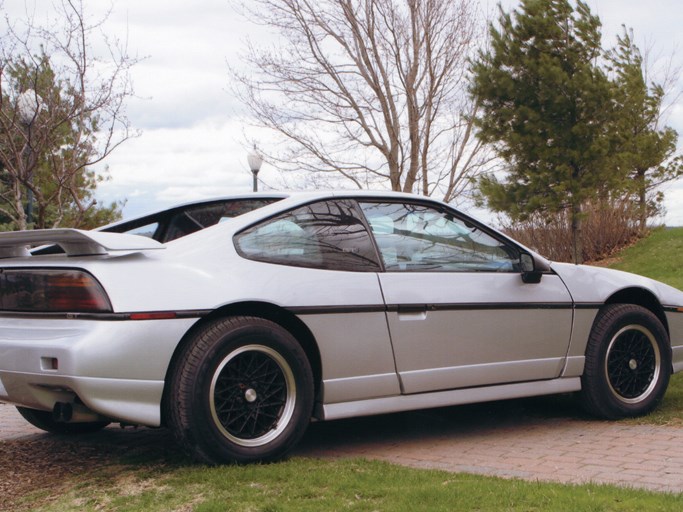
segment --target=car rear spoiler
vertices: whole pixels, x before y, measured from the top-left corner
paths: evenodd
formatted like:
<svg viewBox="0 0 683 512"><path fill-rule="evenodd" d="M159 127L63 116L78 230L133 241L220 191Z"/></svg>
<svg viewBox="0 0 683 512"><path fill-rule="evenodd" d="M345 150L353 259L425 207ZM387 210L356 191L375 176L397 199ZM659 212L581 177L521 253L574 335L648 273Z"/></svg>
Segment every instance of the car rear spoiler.
<svg viewBox="0 0 683 512"><path fill-rule="evenodd" d="M109 253L113 251L136 251L164 249L164 245L152 239L143 236L108 232L86 231L74 229L41 229L0 233L0 259L5 258L30 256L30 246L35 246L49 244L58 244L68 256L100 255Z"/></svg>

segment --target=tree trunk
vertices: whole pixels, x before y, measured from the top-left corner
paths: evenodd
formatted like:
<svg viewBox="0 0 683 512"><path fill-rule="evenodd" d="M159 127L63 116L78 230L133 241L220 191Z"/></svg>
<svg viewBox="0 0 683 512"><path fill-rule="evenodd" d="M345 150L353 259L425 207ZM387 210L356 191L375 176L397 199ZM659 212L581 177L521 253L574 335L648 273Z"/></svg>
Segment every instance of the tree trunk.
<svg viewBox="0 0 683 512"><path fill-rule="evenodd" d="M583 264L583 252L582 229L582 209L581 204L573 204L572 207L571 217L572 243L572 251L573 263L578 264Z"/></svg>
<svg viewBox="0 0 683 512"><path fill-rule="evenodd" d="M15 181L13 185L14 191L14 197L15 201L14 208L16 212L17 216L14 220L17 230L27 230L27 220L22 199L21 183Z"/></svg>
<svg viewBox="0 0 683 512"><path fill-rule="evenodd" d="M638 202L639 227L641 235L645 233L647 225L647 220L648 216L647 207L646 186L645 179L645 170L638 169L636 176L639 197Z"/></svg>

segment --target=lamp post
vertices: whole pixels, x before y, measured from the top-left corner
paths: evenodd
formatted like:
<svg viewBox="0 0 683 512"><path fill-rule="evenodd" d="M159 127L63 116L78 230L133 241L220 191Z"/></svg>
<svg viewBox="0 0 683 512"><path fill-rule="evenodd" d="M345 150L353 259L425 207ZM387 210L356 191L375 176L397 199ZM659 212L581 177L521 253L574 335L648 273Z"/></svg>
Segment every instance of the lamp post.
<svg viewBox="0 0 683 512"><path fill-rule="evenodd" d="M44 108L41 97L32 89L28 89L17 97L17 109L20 122L25 130L26 140L26 144L23 153L24 153L27 176L27 199L26 220L27 226L33 222L33 191L31 187L33 180L33 166L32 161L33 155L33 151L31 139L31 130L34 122L40 110Z"/></svg>
<svg viewBox="0 0 683 512"><path fill-rule="evenodd" d="M254 145L253 151L247 155L248 163L251 171L253 175L253 192L257 192L258 190L257 176L263 162L263 158L257 151L256 145Z"/></svg>

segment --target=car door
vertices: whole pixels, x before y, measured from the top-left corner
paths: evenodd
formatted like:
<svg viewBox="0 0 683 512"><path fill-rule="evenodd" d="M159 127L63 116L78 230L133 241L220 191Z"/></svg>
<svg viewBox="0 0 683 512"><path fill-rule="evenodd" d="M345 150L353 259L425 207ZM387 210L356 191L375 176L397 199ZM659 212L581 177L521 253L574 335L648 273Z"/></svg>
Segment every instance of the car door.
<svg viewBox="0 0 683 512"><path fill-rule="evenodd" d="M572 326L572 300L566 288L558 276L551 273L545 274L539 283L523 283L520 270L520 248L478 224L458 216L455 212L430 203L364 201L360 203L375 239L385 267L379 278L387 309L387 317L397 370L403 394L555 378L560 375L566 358Z"/></svg>
<svg viewBox="0 0 683 512"><path fill-rule="evenodd" d="M253 295L250 299L261 303L274 302L297 316L311 333L319 351L322 382L318 397L322 403L336 403L398 395L400 390L386 319L385 306L377 276L382 267L361 212L354 201L347 199L329 199L305 204L255 224L235 236L235 248L244 259L266 263L249 278L255 292L267 290L266 296Z"/></svg>

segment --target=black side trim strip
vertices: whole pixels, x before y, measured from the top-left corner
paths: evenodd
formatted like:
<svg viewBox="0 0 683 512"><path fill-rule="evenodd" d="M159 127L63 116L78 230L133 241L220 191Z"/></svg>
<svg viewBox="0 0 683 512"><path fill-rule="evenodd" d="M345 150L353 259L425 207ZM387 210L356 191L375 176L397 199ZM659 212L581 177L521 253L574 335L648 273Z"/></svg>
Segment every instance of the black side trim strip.
<svg viewBox="0 0 683 512"><path fill-rule="evenodd" d="M387 311L401 313L421 310L425 311L466 311L489 310L537 310L560 309L573 309L573 303L444 303L442 304L413 304L387 305Z"/></svg>
<svg viewBox="0 0 683 512"><path fill-rule="evenodd" d="M369 313L376 312L385 312L387 308L383 305L369 305L347 306L312 306L290 307L284 309L296 315L308 315L331 314Z"/></svg>
<svg viewBox="0 0 683 512"><path fill-rule="evenodd" d="M122 321L131 320L132 315L157 315L172 314L174 319L200 318L210 314L213 310L184 310L182 311L155 311L135 312L113 313L86 313L64 312L31 312L9 311L0 311L0 318L17 318L40 319L59 319L111 321Z"/></svg>
<svg viewBox="0 0 683 512"><path fill-rule="evenodd" d="M285 309L297 315L342 314L357 313L390 312L405 313L431 311L465 311L488 310L530 310L571 309L575 306L571 303L517 303L513 304L507 303L447 303L445 304L393 304L385 306L381 305L335 306L303 307L291 307ZM594 305L590 307L597 309L601 305ZM583 309L587 309L585 304Z"/></svg>
<svg viewBox="0 0 683 512"><path fill-rule="evenodd" d="M408 304L337 306L302 306L285 308L296 315L346 314L359 313L394 312L402 313L428 311L467 311L490 310L522 310L599 309L603 305L599 303L590 304L552 303L446 303L442 304ZM131 316L172 314L174 319L201 318L210 314L213 310L183 310L181 311L155 311L108 313L41 312L0 311L0 318L60 319L96 320L103 321L122 321L131 320ZM683 312L683 308L671 307L665 307L665 311L672 312ZM144 320L139 317L135 320Z"/></svg>
<svg viewBox="0 0 683 512"><path fill-rule="evenodd" d="M576 309L599 309L605 305L602 303L578 303L574 305L575 310Z"/></svg>
<svg viewBox="0 0 683 512"><path fill-rule="evenodd" d="M683 306L664 306L663 308L665 312L674 313L683 313Z"/></svg>

